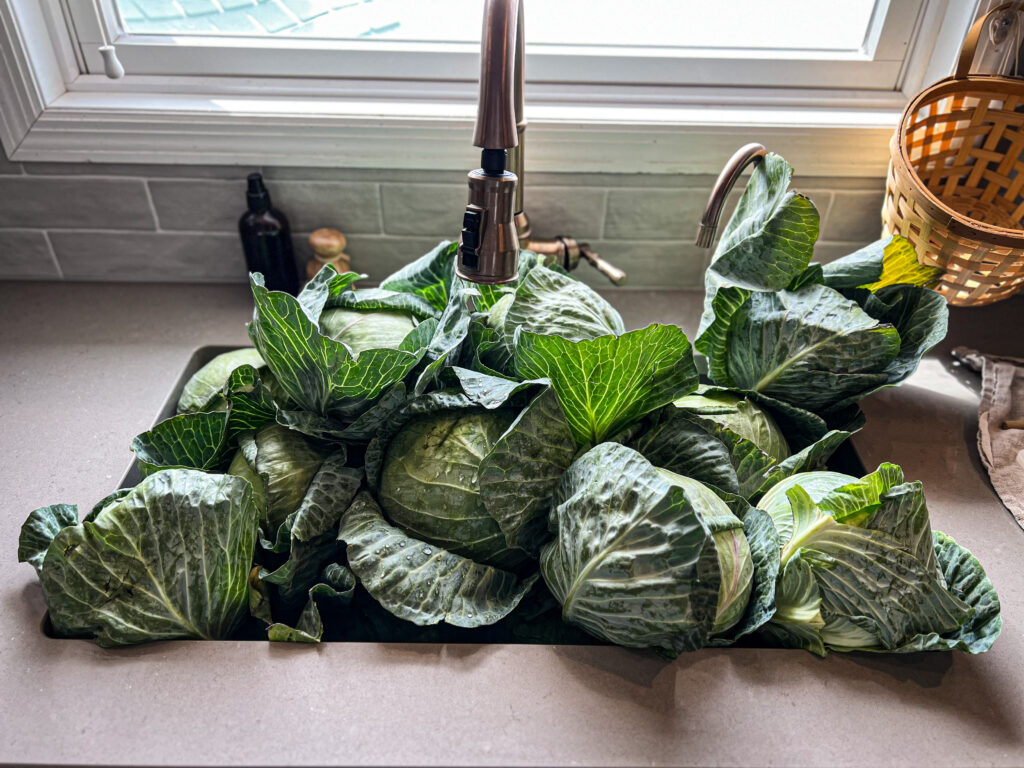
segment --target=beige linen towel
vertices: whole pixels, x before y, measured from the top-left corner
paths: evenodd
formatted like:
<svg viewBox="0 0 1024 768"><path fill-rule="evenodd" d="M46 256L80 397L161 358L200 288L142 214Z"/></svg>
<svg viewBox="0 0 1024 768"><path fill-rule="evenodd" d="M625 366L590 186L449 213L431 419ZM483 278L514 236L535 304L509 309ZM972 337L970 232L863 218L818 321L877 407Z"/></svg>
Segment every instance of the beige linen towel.
<svg viewBox="0 0 1024 768"><path fill-rule="evenodd" d="M1024 359L986 355L969 348L959 347L953 350L954 357L982 374L982 385L979 415L978 447L981 458L988 471L993 486L1003 502L1020 525L1024 528Z"/></svg>

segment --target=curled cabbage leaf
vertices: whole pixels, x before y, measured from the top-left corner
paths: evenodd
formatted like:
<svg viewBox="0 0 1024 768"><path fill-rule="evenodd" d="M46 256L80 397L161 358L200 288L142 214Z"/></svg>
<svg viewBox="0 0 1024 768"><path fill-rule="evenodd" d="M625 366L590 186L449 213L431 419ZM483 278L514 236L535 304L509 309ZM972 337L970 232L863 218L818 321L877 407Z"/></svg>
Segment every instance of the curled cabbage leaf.
<svg viewBox="0 0 1024 768"><path fill-rule="evenodd" d="M254 348L242 348L217 355L192 375L181 391L176 409L178 414L210 410L224 410L227 406L227 400L222 393L235 369L243 365L248 365L258 369L264 365L262 358Z"/></svg>
<svg viewBox="0 0 1024 768"><path fill-rule="evenodd" d="M73 506L65 505L34 511L23 529L19 558L36 564L54 631L63 636L94 637L101 646L117 646L174 638L228 639L248 614L247 578L254 552L258 514L249 484L232 476L208 474L197 470L172 469L151 474L133 489L111 495L80 524Z"/></svg>

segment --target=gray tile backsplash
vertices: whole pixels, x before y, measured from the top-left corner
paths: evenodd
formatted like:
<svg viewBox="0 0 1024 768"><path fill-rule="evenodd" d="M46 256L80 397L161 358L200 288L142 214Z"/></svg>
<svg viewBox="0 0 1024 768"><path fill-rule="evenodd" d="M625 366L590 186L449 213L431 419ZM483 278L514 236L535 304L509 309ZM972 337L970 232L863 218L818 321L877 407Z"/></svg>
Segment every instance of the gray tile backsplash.
<svg viewBox="0 0 1024 768"><path fill-rule="evenodd" d="M33 230L0 230L0 277L28 279L58 279L62 276L48 244L45 233Z"/></svg>
<svg viewBox="0 0 1024 768"><path fill-rule="evenodd" d="M80 230L51 231L50 236L56 256L66 279L139 282L160 281L189 282L233 282L246 280L242 250L237 234L205 233L201 235L161 232L100 232Z"/></svg>
<svg viewBox="0 0 1024 768"><path fill-rule="evenodd" d="M182 166L75 163L11 163L0 154L0 279L49 279L202 282L243 282L247 277L236 224L245 206L245 175L254 170L262 170L275 205L289 215L300 265L309 258L308 232L323 226L335 226L348 236L353 268L376 281L430 249L441 239L457 237L466 198L465 172L282 167ZM700 288L709 253L693 247L695 228L715 178L708 175L576 174L535 173L527 175L526 206L536 236L570 235L589 243L606 258L627 271L633 288ZM851 252L877 237L883 180L796 176L793 186L813 199L822 217L817 257L824 261ZM608 284L585 264L578 270L582 279L602 289ZM724 216L728 216L740 193L732 194Z"/></svg>
<svg viewBox="0 0 1024 768"><path fill-rule="evenodd" d="M380 195L383 208L383 231L397 235L425 235L452 238L457 234L461 225L463 211L467 203L467 187L465 181L461 184L380 184Z"/></svg>
<svg viewBox="0 0 1024 768"><path fill-rule="evenodd" d="M86 177L58 177L0 176L0 227L37 228L61 228L132 229L155 230L156 226L144 181L135 179L105 179Z"/></svg>

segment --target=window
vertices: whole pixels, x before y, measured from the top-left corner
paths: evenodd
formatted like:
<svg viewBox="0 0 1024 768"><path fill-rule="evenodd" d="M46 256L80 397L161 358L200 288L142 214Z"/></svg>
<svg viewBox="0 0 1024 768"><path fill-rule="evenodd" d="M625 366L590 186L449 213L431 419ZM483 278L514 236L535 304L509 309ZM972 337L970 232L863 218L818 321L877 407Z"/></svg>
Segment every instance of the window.
<svg viewBox="0 0 1024 768"><path fill-rule="evenodd" d="M535 0L527 3L528 78L538 82L608 83L710 86L855 88L888 91L897 90L906 57L919 30L927 0L736 0L717 2L700 0ZM461 80L475 79L483 0L431 0L428 12L424 0L114 0L98 20L93 0L67 0L86 64L93 73L103 71L96 49L103 37L87 31L102 24L117 43L126 68L137 75L316 76Z"/></svg>
<svg viewBox="0 0 1024 768"><path fill-rule="evenodd" d="M0 91L0 103L23 113L0 128L19 159L84 159L104 161L242 162L464 169L474 156L468 137L475 112L482 0L33 0L0 0L9 46L0 45L3 64L25 93ZM529 159L533 170L715 172L721 156L746 140L760 139L813 173L877 174L884 170L887 138L903 104L923 83L947 73L978 2L968 0L526 0L527 116L531 123ZM106 38L114 42L128 75L119 81L106 80L98 48Z"/></svg>

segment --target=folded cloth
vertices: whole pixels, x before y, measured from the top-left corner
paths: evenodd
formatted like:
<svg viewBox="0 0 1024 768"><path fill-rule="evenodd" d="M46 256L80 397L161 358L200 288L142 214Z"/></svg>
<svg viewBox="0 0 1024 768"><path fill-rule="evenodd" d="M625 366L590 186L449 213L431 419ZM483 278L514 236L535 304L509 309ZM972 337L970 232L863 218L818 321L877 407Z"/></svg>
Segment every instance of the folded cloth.
<svg viewBox="0 0 1024 768"><path fill-rule="evenodd" d="M983 463L987 469L994 488L1019 525L1024 529L1024 359L989 355L964 347L956 347L952 355L962 363L982 373L981 402L979 408L978 448Z"/></svg>

